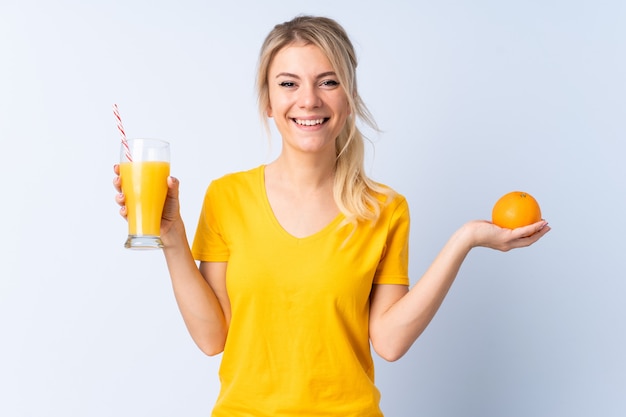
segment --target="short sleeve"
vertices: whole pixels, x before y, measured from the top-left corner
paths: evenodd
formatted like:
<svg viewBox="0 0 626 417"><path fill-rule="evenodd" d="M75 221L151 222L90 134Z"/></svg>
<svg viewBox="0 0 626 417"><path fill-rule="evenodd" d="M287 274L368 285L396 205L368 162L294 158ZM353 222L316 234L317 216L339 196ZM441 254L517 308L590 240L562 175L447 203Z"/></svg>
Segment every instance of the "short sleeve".
<svg viewBox="0 0 626 417"><path fill-rule="evenodd" d="M393 210L388 217L387 226L387 234L385 247L374 278L373 284L388 284L409 285L408 265L409 263L409 248L410 216L408 204L404 197L397 197L399 200L395 207L388 207Z"/></svg>
<svg viewBox="0 0 626 417"><path fill-rule="evenodd" d="M205 195L192 246L192 252L194 259L201 261L214 262L224 262L228 261L229 255L229 250L224 238L222 228L218 220L223 209L224 202L218 197L220 196L219 187L216 182L212 182L209 186Z"/></svg>

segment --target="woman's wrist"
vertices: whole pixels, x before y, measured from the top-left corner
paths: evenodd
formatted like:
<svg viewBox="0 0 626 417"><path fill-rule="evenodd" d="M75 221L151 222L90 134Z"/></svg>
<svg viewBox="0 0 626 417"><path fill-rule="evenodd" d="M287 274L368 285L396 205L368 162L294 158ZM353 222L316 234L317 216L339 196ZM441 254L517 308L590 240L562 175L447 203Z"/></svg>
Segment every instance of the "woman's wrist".
<svg viewBox="0 0 626 417"><path fill-rule="evenodd" d="M481 245L480 244L478 237L480 225L478 221L471 221L466 223L459 228L455 234L456 235L457 243L467 252L476 247Z"/></svg>
<svg viewBox="0 0 626 417"><path fill-rule="evenodd" d="M163 243L166 248L174 247L178 245L183 245L188 247L188 243L186 234L186 230L182 219L172 222L165 232L163 229L161 232L161 239Z"/></svg>

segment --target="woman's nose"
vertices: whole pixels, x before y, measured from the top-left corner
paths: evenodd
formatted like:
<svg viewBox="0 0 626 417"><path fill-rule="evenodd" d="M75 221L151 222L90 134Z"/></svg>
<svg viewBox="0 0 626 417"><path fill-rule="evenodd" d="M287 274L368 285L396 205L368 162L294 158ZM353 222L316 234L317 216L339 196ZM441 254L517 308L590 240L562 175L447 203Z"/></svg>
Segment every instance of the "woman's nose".
<svg viewBox="0 0 626 417"><path fill-rule="evenodd" d="M298 104L300 108L317 108L321 106L322 101L318 91L314 85L310 86L301 86L299 91Z"/></svg>

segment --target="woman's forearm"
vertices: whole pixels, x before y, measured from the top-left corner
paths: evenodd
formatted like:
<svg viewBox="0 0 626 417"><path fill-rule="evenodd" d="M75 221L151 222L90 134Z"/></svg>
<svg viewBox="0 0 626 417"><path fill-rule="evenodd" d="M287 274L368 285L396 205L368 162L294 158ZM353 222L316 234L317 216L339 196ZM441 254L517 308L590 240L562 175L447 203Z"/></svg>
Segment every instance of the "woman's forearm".
<svg viewBox="0 0 626 417"><path fill-rule="evenodd" d="M465 231L462 227L449 239L425 273L411 289L403 294L396 292L397 300L393 300L394 295L390 295L389 307L384 309L377 317L372 317L372 342L377 352L387 360L395 360L403 356L432 320L442 303L456 277L463 262L472 247ZM392 289L378 288L375 291L388 291ZM378 297L380 293L373 296Z"/></svg>
<svg viewBox="0 0 626 417"><path fill-rule="evenodd" d="M220 353L223 349L227 332L227 324L224 313L217 297L205 278L201 274L191 253L182 221L169 232L167 238L163 237L164 245L163 250L170 275L175 296L178 306L191 337L201 350L208 355L214 355Z"/></svg>

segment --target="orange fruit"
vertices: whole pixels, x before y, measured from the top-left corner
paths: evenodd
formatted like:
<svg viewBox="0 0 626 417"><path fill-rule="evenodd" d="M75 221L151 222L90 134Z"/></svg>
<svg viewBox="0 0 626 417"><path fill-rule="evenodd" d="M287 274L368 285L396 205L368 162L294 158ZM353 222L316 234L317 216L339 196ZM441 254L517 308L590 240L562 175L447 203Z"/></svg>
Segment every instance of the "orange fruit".
<svg viewBox="0 0 626 417"><path fill-rule="evenodd" d="M492 222L497 225L504 228L513 229L535 223L541 220L541 212L540 207L536 200L528 193L519 191L515 191L506 194L499 199L494 206L492 212Z"/></svg>

